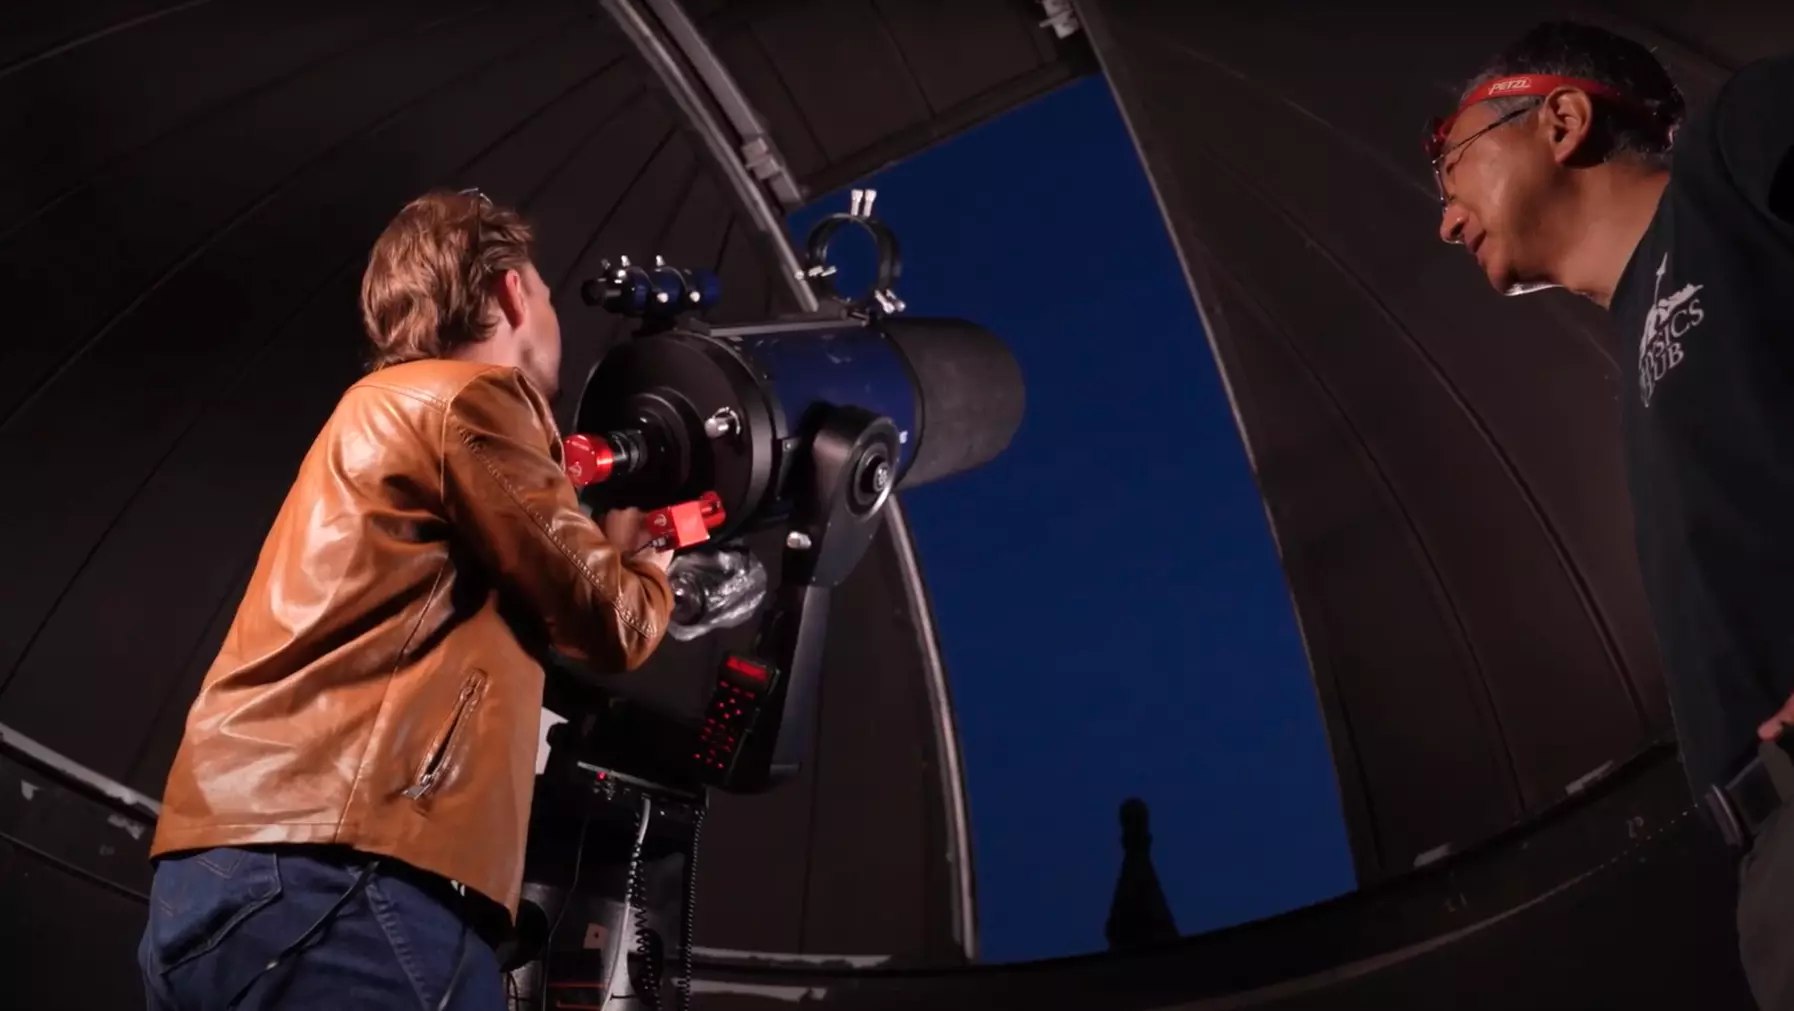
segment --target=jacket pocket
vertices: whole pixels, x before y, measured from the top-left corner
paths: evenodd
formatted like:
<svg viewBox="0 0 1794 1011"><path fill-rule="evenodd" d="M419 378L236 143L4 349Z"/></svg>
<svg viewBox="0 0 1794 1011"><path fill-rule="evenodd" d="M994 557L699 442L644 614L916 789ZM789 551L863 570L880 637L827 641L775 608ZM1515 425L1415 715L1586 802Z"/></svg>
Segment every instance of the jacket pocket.
<svg viewBox="0 0 1794 1011"><path fill-rule="evenodd" d="M449 719L442 730L438 732L413 778L412 785L404 791L404 796L416 800L424 799L434 792L449 771L458 755L461 740L465 736L475 708L483 696L486 688L486 677L483 671L473 670L464 682Z"/></svg>

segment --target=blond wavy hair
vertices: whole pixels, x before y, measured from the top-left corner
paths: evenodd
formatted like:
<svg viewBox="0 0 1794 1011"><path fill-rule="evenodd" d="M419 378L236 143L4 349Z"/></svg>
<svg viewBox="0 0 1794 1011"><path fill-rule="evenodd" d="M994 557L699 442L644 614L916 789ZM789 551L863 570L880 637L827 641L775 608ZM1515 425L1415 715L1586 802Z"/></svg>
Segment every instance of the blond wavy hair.
<svg viewBox="0 0 1794 1011"><path fill-rule="evenodd" d="M522 270L533 259L534 231L516 211L496 205L477 191L442 191L433 191L410 202L391 221L374 244L361 284L360 302L363 324L374 349L370 367L374 370L414 360L445 357L462 346L490 338L496 323L490 312L496 286L507 270Z"/></svg>

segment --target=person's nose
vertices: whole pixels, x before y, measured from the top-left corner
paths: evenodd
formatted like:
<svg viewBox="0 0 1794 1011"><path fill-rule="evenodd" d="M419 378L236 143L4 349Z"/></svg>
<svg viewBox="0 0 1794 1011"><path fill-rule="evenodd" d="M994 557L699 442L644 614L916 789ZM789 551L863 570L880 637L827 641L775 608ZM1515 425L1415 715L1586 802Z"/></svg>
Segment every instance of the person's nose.
<svg viewBox="0 0 1794 1011"><path fill-rule="evenodd" d="M1468 215L1458 204L1452 203L1443 208L1438 237L1447 244L1461 244Z"/></svg>

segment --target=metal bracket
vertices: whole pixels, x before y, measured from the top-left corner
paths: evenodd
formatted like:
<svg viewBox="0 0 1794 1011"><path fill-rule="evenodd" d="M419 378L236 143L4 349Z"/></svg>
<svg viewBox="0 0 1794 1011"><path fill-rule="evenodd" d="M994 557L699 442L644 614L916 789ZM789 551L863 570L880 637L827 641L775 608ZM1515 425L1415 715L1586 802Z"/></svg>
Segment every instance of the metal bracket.
<svg viewBox="0 0 1794 1011"><path fill-rule="evenodd" d="M851 206L848 212L829 216L816 224L807 238L806 265L797 276L813 288L818 302L839 305L851 315L861 318L900 313L907 307L892 288L901 273L901 254L898 242L889 227L874 217L872 211L878 192L870 189L853 189L851 195ZM838 269L826 261L829 244L842 226L849 223L864 230L876 244L879 261L876 277L868 294L860 298L850 299L840 293L832 280Z"/></svg>
<svg viewBox="0 0 1794 1011"><path fill-rule="evenodd" d="M1043 11L1047 16L1045 20L1038 23L1039 27L1052 29L1059 40L1069 38L1077 34L1081 27L1071 0L1040 0Z"/></svg>

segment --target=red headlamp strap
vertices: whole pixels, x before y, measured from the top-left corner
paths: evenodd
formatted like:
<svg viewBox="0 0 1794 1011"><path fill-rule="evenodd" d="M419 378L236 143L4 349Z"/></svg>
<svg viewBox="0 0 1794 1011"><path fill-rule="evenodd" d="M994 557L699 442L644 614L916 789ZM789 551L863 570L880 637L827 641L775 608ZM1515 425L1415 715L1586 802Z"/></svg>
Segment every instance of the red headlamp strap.
<svg viewBox="0 0 1794 1011"><path fill-rule="evenodd" d="M1447 137L1455 121L1466 110L1477 103L1496 98L1546 96L1558 88L1571 87L1584 91L1592 97L1626 105L1633 104L1627 97L1610 87L1590 80L1554 75L1528 74L1502 77L1491 80L1472 91L1451 115L1439 121L1430 138L1434 158L1444 151Z"/></svg>

